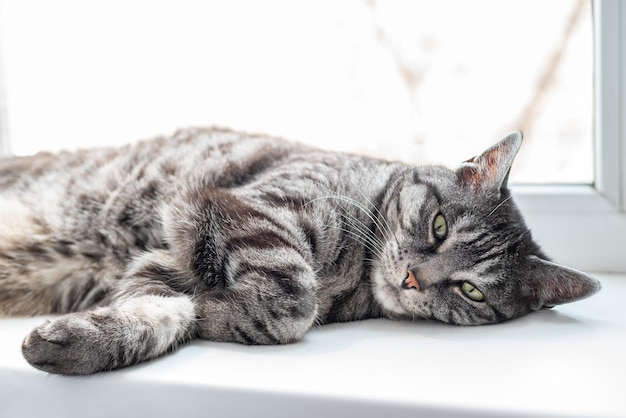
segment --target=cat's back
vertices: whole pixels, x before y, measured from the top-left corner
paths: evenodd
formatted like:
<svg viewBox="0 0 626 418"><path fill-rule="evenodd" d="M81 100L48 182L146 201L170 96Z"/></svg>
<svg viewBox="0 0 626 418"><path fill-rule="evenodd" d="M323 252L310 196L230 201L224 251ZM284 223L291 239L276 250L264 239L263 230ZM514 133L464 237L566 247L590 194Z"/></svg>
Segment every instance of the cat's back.
<svg viewBox="0 0 626 418"><path fill-rule="evenodd" d="M0 159L0 275L4 278L0 295L0 315L13 313L30 314L74 310L96 303L122 274L128 261L148 250L166 248L160 216L164 209L185 196L179 192L194 184L209 187L233 188L250 182L258 173L270 171L290 154L305 153L298 145L269 137L245 134L222 129L183 129L170 136L157 138L117 148L100 148L58 153L42 153L32 156ZM71 299L63 289L75 289L93 296ZM14 298L22 294L25 286L31 289L27 300L17 306L13 302ZM62 280L65 286L56 287L57 280Z"/></svg>
<svg viewBox="0 0 626 418"><path fill-rule="evenodd" d="M273 161L278 161L283 155L305 152L305 148L296 144L272 137L243 133L221 128L191 128L178 131L170 136L162 136L119 147L83 149L77 151L56 153L42 152L31 156L19 157L7 157L0 159L0 193L15 189L23 190L47 181L51 183L75 186L81 183L88 183L91 190L101 185L108 189L114 189L122 183L140 180L151 171L170 180L198 174L201 170L207 175L222 174L217 178L224 182L229 175L235 177L242 175L243 169L254 170L256 166L267 165Z"/></svg>
<svg viewBox="0 0 626 418"><path fill-rule="evenodd" d="M155 243L160 239L155 218L160 206L179 196L176 191L198 181L218 187L230 187L247 182L259 172L269 170L286 156L304 152L300 146L281 140L260 135L252 135L219 128L193 128L178 131L172 135L143 141L117 148L99 148L57 153L40 153L32 156L3 158L0 162L0 228L22 229L25 224L31 225L27 230L37 229L58 231L79 239L112 242L118 241L115 236L127 231L139 242L133 243L141 248Z"/></svg>

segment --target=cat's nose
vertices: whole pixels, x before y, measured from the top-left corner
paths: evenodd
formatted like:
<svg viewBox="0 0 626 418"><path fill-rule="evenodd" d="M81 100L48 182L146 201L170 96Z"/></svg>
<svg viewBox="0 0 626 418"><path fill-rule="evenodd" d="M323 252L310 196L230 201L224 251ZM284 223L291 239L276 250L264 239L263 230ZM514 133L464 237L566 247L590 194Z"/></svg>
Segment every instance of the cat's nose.
<svg viewBox="0 0 626 418"><path fill-rule="evenodd" d="M410 269L407 270L407 275L404 279L401 284L401 287L406 290L410 289L414 289L418 291L420 290L420 284L416 277L415 273Z"/></svg>

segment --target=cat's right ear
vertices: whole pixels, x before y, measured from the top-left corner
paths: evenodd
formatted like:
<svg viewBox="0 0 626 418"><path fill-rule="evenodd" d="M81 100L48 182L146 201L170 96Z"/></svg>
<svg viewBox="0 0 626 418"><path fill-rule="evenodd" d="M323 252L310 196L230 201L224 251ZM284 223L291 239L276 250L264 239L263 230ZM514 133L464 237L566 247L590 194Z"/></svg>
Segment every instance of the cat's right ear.
<svg viewBox="0 0 626 418"><path fill-rule="evenodd" d="M472 158L463 163L456 173L459 180L464 187L468 188L478 194L498 194L507 186L508 176L514 159L522 143L522 134L518 130L508 135L498 143L488 149L480 155Z"/></svg>
<svg viewBox="0 0 626 418"><path fill-rule="evenodd" d="M537 310L575 301L588 297L599 291L602 288L600 282L594 278L584 273L534 256L529 256L526 274L528 281L531 305L531 309Z"/></svg>

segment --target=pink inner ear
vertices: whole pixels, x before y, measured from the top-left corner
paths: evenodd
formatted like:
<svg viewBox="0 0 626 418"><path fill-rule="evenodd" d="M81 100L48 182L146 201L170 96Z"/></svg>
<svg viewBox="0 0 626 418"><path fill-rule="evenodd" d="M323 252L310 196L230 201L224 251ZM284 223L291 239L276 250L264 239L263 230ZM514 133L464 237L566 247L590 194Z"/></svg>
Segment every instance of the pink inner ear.
<svg viewBox="0 0 626 418"><path fill-rule="evenodd" d="M511 165L523 138L519 132L515 132L487 150L482 154L467 160L458 172L460 180L464 186L472 188L475 193L494 191L498 191L505 185Z"/></svg>
<svg viewBox="0 0 626 418"><path fill-rule="evenodd" d="M465 162L467 165L462 167L460 174L461 180L463 185L472 187L475 193L486 191L498 186L502 161L506 155L500 155L505 153L504 147L500 146L491 149L479 156L471 158Z"/></svg>
<svg viewBox="0 0 626 418"><path fill-rule="evenodd" d="M473 188L474 192L478 194L481 190L481 174L475 165L471 166L466 166L461 168L460 175L460 179L463 186L467 187L471 186Z"/></svg>
<svg viewBox="0 0 626 418"><path fill-rule="evenodd" d="M503 153L502 148L500 147L495 149L489 153L485 156L484 169L487 173L487 177L492 181L498 182L500 175L500 171L503 165L506 165L506 155L499 155ZM506 169L508 172L508 167Z"/></svg>

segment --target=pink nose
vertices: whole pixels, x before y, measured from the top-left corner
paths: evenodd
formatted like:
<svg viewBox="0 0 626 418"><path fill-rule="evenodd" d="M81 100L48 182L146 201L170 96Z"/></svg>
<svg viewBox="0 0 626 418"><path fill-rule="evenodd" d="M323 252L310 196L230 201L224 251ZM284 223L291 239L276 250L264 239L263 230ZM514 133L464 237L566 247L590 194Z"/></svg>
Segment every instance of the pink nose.
<svg viewBox="0 0 626 418"><path fill-rule="evenodd" d="M405 279L403 280L401 285L403 289L411 289L411 288L415 289L419 291L420 289L420 285L414 274L411 270L407 270L407 275Z"/></svg>

